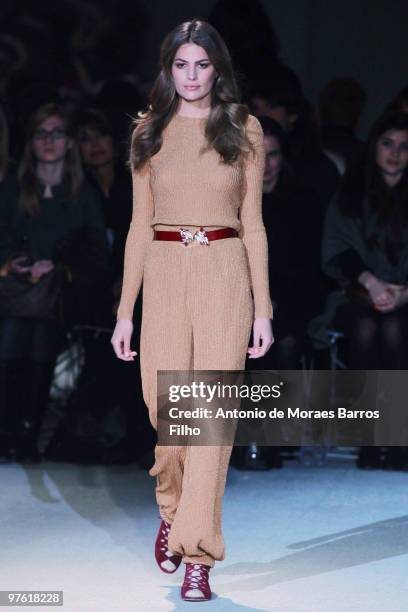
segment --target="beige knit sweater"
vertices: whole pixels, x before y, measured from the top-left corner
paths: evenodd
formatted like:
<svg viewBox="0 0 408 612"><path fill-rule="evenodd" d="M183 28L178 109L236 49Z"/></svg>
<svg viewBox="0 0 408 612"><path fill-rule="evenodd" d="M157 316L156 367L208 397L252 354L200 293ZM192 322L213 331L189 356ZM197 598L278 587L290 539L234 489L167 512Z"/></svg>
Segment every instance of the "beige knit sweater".
<svg viewBox="0 0 408 612"><path fill-rule="evenodd" d="M224 164L216 151L212 149L202 154L199 149L206 144L204 131L206 118L192 118L175 114L164 130L162 147L140 170L132 172L133 186L133 214L126 242L122 291L117 315L117 319L132 319L134 305L142 283L145 252L153 237L153 229L164 225L204 227L231 227L238 230L247 252L254 306L254 317L273 317L269 290L268 267L268 248L266 234L262 219L262 191L265 156L262 127L256 117L249 115L246 127L248 137L255 146L255 154L251 154L232 165Z"/></svg>

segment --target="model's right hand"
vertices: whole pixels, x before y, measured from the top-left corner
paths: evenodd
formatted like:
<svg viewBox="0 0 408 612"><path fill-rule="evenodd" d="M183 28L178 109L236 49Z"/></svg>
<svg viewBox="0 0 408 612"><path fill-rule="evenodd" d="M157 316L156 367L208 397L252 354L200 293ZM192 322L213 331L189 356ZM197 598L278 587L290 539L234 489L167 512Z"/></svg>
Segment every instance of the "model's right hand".
<svg viewBox="0 0 408 612"><path fill-rule="evenodd" d="M111 343L115 353L118 358L125 361L133 361L137 351L130 351L130 343L133 331L133 322L127 319L119 319L116 324L113 335L111 339Z"/></svg>

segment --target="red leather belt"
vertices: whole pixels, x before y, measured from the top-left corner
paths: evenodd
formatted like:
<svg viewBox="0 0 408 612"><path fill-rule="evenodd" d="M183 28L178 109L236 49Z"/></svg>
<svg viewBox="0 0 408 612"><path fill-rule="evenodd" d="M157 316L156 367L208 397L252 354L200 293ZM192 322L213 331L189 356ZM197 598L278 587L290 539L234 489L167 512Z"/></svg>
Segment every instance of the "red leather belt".
<svg viewBox="0 0 408 612"><path fill-rule="evenodd" d="M179 231L170 231L154 230L154 240L160 240L181 241L186 247L191 241L196 241L203 245L207 245L208 247L210 241L232 237L238 237L238 233L235 229L228 227L209 231L205 231L202 227L193 234L190 230L180 227Z"/></svg>

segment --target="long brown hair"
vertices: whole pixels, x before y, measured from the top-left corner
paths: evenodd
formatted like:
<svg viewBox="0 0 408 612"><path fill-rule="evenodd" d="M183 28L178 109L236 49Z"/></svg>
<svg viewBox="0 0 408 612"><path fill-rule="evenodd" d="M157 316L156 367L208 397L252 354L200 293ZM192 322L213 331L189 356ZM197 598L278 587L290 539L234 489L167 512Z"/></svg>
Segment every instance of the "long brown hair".
<svg viewBox="0 0 408 612"><path fill-rule="evenodd" d="M392 262L396 262L402 243L403 231L408 225L408 168L405 169L399 182L393 187L388 187L378 166L376 160L377 143L384 133L390 130L408 131L408 114L400 111L390 111L382 114L373 124L367 141L365 155L347 169L340 185L338 203L340 210L347 216L360 218L365 232L365 217L369 214L375 214L376 222L376 230L369 236L365 236L370 247L376 242L380 233L385 230L386 246L387 254Z"/></svg>
<svg viewBox="0 0 408 612"><path fill-rule="evenodd" d="M211 24L202 19L194 18L191 20L180 24L165 36L160 48L159 73L149 93L149 106L147 111L139 111L133 123L135 127L133 132L129 164L132 169L140 169L149 158L160 150L162 143L162 132L176 112L180 98L175 87L172 74L172 63L179 47L187 43L193 43L202 47L206 52L215 69L217 75L211 93L211 110L206 122L205 135L208 143L204 150L213 148L218 152L225 163L231 164L239 158L241 153L246 153L246 147L253 148L245 133L245 126L249 112L248 107L239 102L240 93L233 69L229 51L222 38Z"/></svg>
<svg viewBox="0 0 408 612"><path fill-rule="evenodd" d="M36 215L39 211L38 182L36 171L36 160L32 148L32 142L34 133L41 124L47 119L52 116L56 116L62 119L68 137L72 138L72 127L68 116L64 109L59 105L55 103L50 103L40 107L31 117L28 125L24 149L18 171L18 178L20 186L20 192L19 203L21 210L31 216ZM79 153L74 140L71 148L67 150L64 162L64 176L68 179L71 198L76 198L83 181L83 173Z"/></svg>

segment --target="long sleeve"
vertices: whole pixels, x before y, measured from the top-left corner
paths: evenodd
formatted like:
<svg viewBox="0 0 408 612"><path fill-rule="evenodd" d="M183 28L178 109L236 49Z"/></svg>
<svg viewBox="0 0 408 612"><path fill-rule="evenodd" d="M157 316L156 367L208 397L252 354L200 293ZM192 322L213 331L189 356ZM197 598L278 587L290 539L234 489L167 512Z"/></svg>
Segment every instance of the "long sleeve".
<svg viewBox="0 0 408 612"><path fill-rule="evenodd" d="M117 314L117 319L127 319L132 320L134 307L142 282L145 257L148 245L153 239L152 221L154 214L154 202L150 182L151 169L150 160L138 171L132 170L133 200L133 211L125 248L123 282L120 302Z"/></svg>
<svg viewBox="0 0 408 612"><path fill-rule="evenodd" d="M249 114L247 126L247 136L254 145L254 152L250 152L244 161L242 202L240 208L240 229L239 234L246 248L249 266L251 285L255 309L254 316L272 318L273 314L269 285L268 256L268 246L265 228L262 217L262 191L265 160L265 152L263 140L263 130L257 118Z"/></svg>

